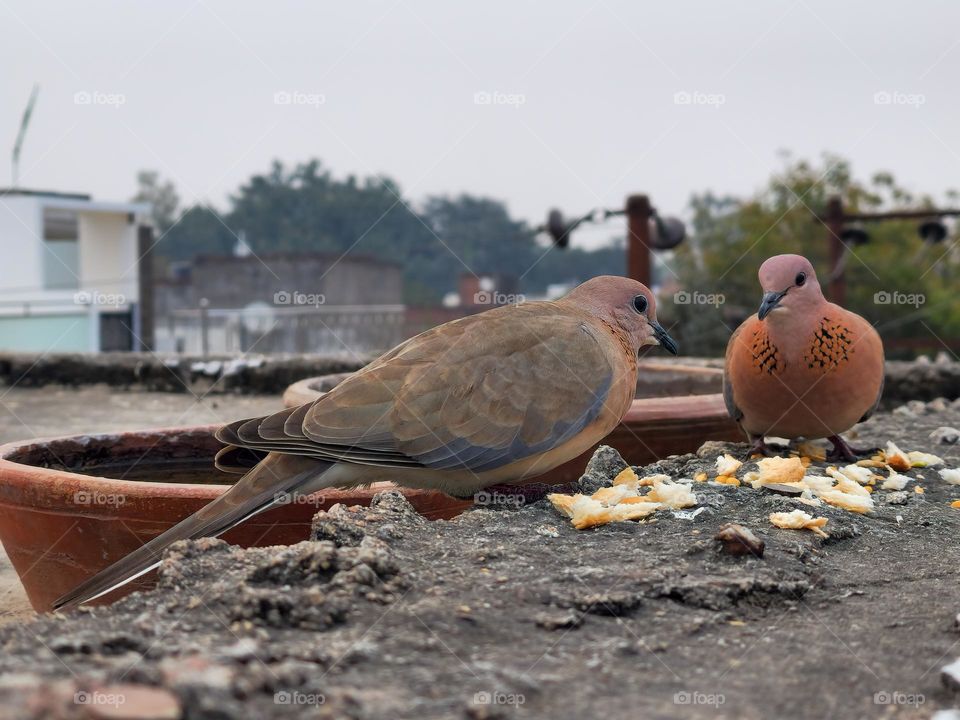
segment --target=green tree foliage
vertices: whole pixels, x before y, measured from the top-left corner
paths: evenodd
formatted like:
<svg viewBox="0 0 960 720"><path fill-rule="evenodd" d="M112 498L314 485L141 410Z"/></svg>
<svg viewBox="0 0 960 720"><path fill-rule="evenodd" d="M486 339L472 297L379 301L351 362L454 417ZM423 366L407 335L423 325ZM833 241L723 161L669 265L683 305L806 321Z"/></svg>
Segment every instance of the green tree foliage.
<svg viewBox="0 0 960 720"><path fill-rule="evenodd" d="M930 197L915 197L884 172L866 182L855 179L847 161L826 154L818 165L788 158L783 170L775 174L764 189L745 200L707 194L693 196L691 203L693 214L691 239L678 248L673 266L681 288L704 296L723 295L725 302L718 307L701 304L676 304L664 299L666 314L678 324L686 352L699 355L721 354L731 331L759 306L760 294L756 271L765 258L780 253L801 253L812 261L824 286L830 277L826 228L815 220L815 213L823 213L830 195L840 195L847 213L930 207L934 204ZM931 245L918 238L916 221L892 221L865 225L871 239L866 246L850 247L846 261L847 306L876 324L889 346L897 347L897 339L925 337L931 350L943 349L938 338L960 337L960 300L955 293L958 259L950 240L940 245ZM876 302L875 295L884 292L904 302ZM905 295L923 299L917 305L905 303Z"/></svg>
<svg viewBox="0 0 960 720"><path fill-rule="evenodd" d="M377 177L336 179L315 160L288 169L276 161L268 173L252 176L230 199L230 209L220 216L210 207L193 206L162 236L156 251L167 260L187 260L197 255L229 253L238 241L235 233L243 232L245 243L257 254L276 252L315 252L375 257L400 263L404 268L407 301L413 303L438 303L444 294L456 290L461 273L497 274L514 278L525 292L540 292L551 282L585 279L595 274L623 272L623 249L549 251L539 244L527 224L511 218L502 202L466 195L455 197L429 197L419 209L403 196L399 185L389 178Z"/></svg>
<svg viewBox="0 0 960 720"><path fill-rule="evenodd" d="M138 190L133 198L133 202L147 202L151 204L152 212L152 219L158 231L162 233L168 229L176 219L180 200L173 183L169 181L165 182L161 180L158 172L151 170L143 170L138 173L136 178Z"/></svg>

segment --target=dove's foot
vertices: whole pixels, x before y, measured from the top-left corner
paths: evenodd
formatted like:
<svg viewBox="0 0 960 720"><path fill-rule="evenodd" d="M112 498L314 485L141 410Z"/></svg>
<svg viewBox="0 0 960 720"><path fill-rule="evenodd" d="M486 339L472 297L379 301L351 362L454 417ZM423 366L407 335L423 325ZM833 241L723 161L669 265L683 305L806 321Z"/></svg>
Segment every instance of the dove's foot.
<svg viewBox="0 0 960 720"><path fill-rule="evenodd" d="M765 457L771 457L777 455L777 450L766 443L763 436L760 436L753 439L751 446L747 451L746 458L748 460L755 455L759 454Z"/></svg>
<svg viewBox="0 0 960 720"><path fill-rule="evenodd" d="M843 460L847 462L855 462L863 456L871 455L876 452L878 448L858 448L850 446L840 435L829 436L828 440L833 444L833 448L827 453L827 459L835 461Z"/></svg>

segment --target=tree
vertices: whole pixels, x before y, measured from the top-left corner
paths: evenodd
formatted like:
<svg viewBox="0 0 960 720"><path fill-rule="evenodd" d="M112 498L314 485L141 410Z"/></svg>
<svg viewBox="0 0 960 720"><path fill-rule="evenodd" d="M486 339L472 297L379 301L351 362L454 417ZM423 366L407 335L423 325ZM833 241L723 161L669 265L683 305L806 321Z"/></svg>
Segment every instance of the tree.
<svg viewBox="0 0 960 720"><path fill-rule="evenodd" d="M138 191L133 198L133 202L146 202L151 204L151 215L158 232L163 233L172 226L176 218L180 200L173 183L169 181L164 182L160 180L159 172L151 170L143 170L137 173L137 181Z"/></svg>
<svg viewBox="0 0 960 720"><path fill-rule="evenodd" d="M661 305L664 314L678 324L686 352L699 355L721 355L730 333L744 318L756 311L760 296L756 272L763 259L779 253L799 253L811 259L822 285L826 286L831 271L825 227L815 220L814 213L823 213L830 195L840 195L848 212L901 209L931 206L930 197L916 197L898 185L890 173L877 174L867 182L856 180L847 161L826 154L819 165L788 158L783 171L774 174L764 189L747 199L720 198L708 193L692 197L692 238L677 249L675 268L680 276L680 285L690 296L723 298L716 307L704 302L684 304L665 298ZM918 238L915 221L870 224L871 241L863 247L850 246L846 263L847 306L874 323L890 346L903 337L958 334L960 301L950 289L958 261L943 247L932 247ZM923 298L918 304L882 302L881 292Z"/></svg>

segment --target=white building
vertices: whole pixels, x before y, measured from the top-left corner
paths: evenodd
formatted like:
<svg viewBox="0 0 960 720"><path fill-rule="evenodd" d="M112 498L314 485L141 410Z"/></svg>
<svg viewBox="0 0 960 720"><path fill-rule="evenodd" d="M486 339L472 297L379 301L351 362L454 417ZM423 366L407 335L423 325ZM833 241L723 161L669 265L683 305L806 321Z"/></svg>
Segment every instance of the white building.
<svg viewBox="0 0 960 720"><path fill-rule="evenodd" d="M89 196L19 190L0 191L0 350L51 352L129 350L140 347L137 338L149 332L140 315L141 225L146 222L149 204L93 201Z"/></svg>

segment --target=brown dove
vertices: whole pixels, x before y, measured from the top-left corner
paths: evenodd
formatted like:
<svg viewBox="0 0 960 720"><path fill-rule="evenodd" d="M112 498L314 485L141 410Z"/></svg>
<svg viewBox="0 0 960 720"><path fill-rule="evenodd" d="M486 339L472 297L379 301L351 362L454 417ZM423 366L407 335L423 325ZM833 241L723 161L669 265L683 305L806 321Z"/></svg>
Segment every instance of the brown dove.
<svg viewBox="0 0 960 720"><path fill-rule="evenodd" d="M267 416L228 424L217 435L228 446L217 455L218 467L246 473L227 493L57 600L54 609L68 609L105 594L158 566L163 549L178 540L218 535L275 504L332 487L351 487L388 479L406 487L436 489L462 498L495 484L512 484L547 472L593 447L619 423L635 395L638 353L644 346L659 345L676 355L677 345L657 322L654 295L643 285L627 278L604 276L587 281L559 300L501 307L441 325L402 343L312 403Z"/></svg>
<svg viewBox="0 0 960 720"><path fill-rule="evenodd" d="M772 256L761 265L758 275L764 295L758 313L750 317L733 333L726 350L723 392L728 412L739 423L753 444L750 453L771 454L763 439L768 435L787 438L827 438L834 444L831 456L852 461L862 452L850 447L840 435L875 412L881 396L884 376L884 354L880 336L864 318L825 299L811 263L801 255Z"/></svg>

